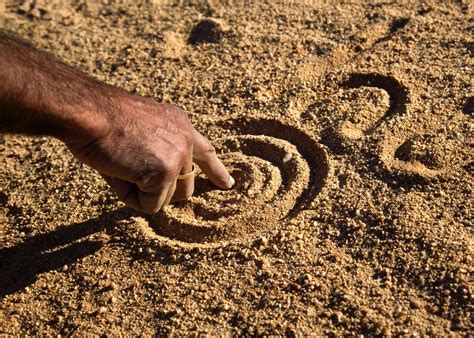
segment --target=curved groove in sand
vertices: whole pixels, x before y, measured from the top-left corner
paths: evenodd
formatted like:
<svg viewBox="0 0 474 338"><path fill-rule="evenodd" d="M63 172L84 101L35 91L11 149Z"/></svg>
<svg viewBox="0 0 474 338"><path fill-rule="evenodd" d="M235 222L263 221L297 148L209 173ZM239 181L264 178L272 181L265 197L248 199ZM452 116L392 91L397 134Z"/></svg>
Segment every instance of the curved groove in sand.
<svg viewBox="0 0 474 338"><path fill-rule="evenodd" d="M349 76L349 78L341 84L347 88L357 88L362 86L379 88L384 90L389 94L390 100L390 105L386 112L379 120L375 122L373 126L366 131L367 133L371 133L387 119L397 114L401 115L406 113L407 105L409 102L409 91L403 84L394 77L375 73L354 73Z"/></svg>
<svg viewBox="0 0 474 338"><path fill-rule="evenodd" d="M425 183L436 176L443 171L429 168L421 162L417 161L406 161L395 156L402 146L406 141L389 132L384 135L379 147L378 156L383 165L384 171L390 175L390 176L403 179L407 183ZM349 78L341 84L347 88L357 88L363 86L380 88L386 91L389 95L390 99L390 103L389 107L383 116L370 128L365 133L369 135L375 132L378 127L393 116L407 113L407 106L410 101L408 88L394 77L375 73L352 73Z"/></svg>
<svg viewBox="0 0 474 338"><path fill-rule="evenodd" d="M196 179L196 194L187 201L171 206L156 216L156 223L150 225L156 233L158 238L169 244L188 247L215 247L230 243L241 242L255 235L264 233L278 226L279 222L293 218L302 210L309 207L323 187L329 171L329 162L324 150L309 134L304 131L275 120L242 118L218 123L216 128L220 128L225 136L214 142L218 149L225 149L220 156L237 180L236 186L231 191L222 191L214 188L201 176Z"/></svg>

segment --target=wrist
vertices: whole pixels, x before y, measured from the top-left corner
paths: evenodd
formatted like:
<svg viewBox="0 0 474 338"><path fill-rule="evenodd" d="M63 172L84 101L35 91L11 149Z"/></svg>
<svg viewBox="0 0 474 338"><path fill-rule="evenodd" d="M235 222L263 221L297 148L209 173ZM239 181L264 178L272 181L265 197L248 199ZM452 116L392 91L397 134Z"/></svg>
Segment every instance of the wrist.
<svg viewBox="0 0 474 338"><path fill-rule="evenodd" d="M111 112L118 113L119 110L115 103L110 98L117 95L118 90L89 78L81 75L71 78L68 84L63 86L64 90L58 95L53 98L51 102L51 113L54 124L54 136L68 144L91 142L107 132L110 123L114 118Z"/></svg>

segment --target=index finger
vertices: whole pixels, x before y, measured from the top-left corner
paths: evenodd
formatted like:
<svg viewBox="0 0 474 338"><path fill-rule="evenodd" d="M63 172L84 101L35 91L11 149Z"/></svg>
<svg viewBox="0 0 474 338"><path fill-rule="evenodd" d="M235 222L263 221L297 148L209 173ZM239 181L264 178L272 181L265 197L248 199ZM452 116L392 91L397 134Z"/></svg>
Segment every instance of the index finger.
<svg viewBox="0 0 474 338"><path fill-rule="evenodd" d="M235 183L235 181L229 173L223 164L218 158L215 149L209 141L197 131L194 128L193 160L211 181L213 183L218 187L222 189L231 189Z"/></svg>

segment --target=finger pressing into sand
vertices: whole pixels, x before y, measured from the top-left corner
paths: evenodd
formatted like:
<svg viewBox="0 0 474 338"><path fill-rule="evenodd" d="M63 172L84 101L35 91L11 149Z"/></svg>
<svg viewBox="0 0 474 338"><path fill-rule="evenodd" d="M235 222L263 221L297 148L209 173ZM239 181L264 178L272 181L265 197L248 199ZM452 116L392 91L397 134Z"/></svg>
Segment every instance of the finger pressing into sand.
<svg viewBox="0 0 474 338"><path fill-rule="evenodd" d="M207 139L194 129L194 150L193 155L194 161L211 181L213 183L218 187L222 189L231 189L235 183L235 181L229 173L223 164L218 158L215 149Z"/></svg>

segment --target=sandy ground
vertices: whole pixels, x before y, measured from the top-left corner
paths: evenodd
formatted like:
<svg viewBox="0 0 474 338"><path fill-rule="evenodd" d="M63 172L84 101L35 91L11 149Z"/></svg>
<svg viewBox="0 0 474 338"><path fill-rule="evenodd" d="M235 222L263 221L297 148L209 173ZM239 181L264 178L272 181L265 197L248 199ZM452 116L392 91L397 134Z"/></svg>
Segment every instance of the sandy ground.
<svg viewBox="0 0 474 338"><path fill-rule="evenodd" d="M144 216L122 207L95 171L78 163L60 142L51 138L5 135L0 138L0 333L27 334L141 333L282 334L473 335L473 269L472 144L474 21L470 2L391 2L225 1L124 4L76 1L34 1L5 4L0 25L99 79L138 94L173 103L187 110L195 126L213 141L238 183L230 192L218 191L199 175L195 196L154 216Z"/></svg>

